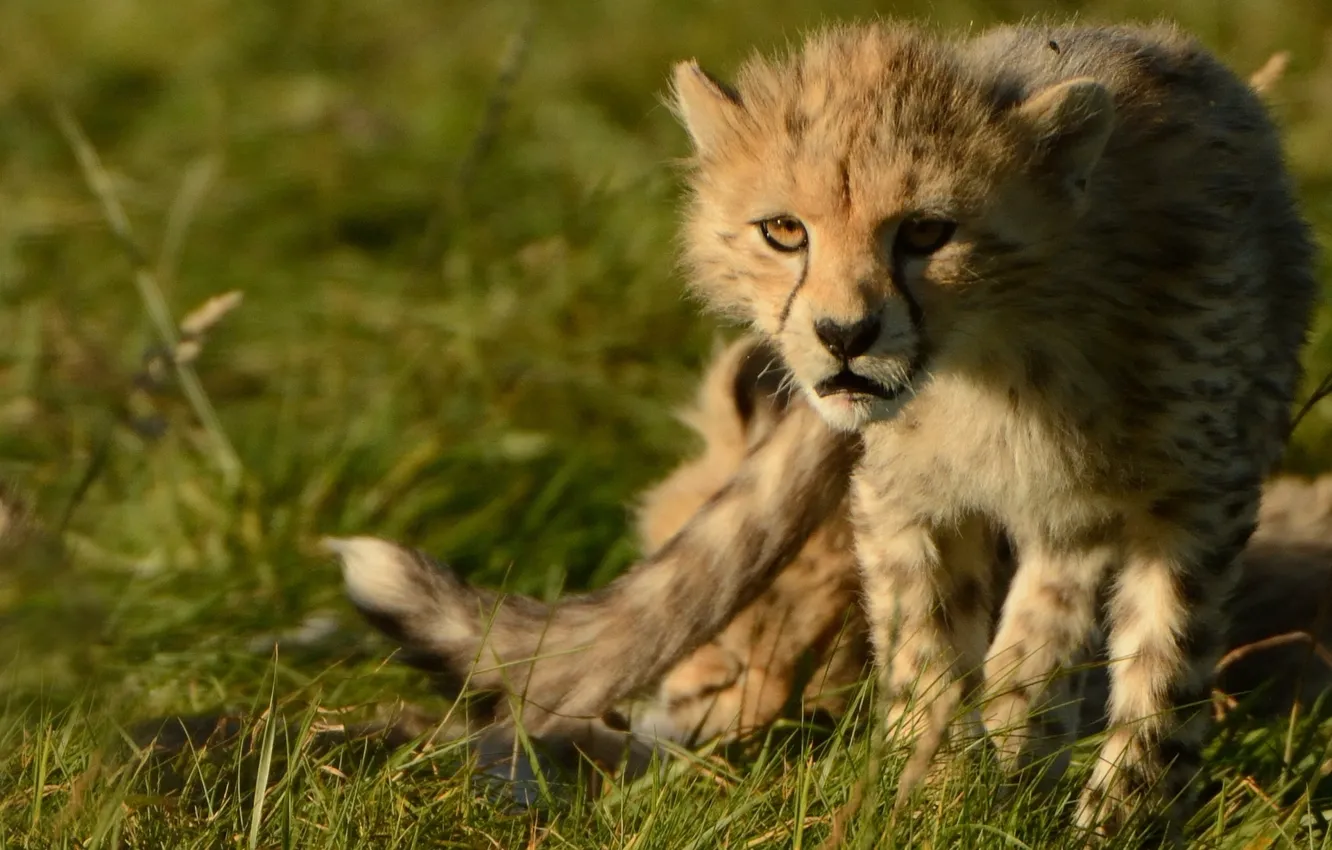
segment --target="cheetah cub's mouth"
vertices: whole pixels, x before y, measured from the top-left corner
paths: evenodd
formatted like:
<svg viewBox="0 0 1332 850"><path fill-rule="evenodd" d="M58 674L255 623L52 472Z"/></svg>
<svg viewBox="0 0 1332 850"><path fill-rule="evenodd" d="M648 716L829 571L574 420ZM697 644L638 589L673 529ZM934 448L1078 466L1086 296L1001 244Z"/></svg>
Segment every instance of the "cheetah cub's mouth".
<svg viewBox="0 0 1332 850"><path fill-rule="evenodd" d="M891 389L872 379L852 371L848 368L843 368L840 372L819 382L814 388L814 392L821 398L827 398L831 396L870 396L885 400L893 400L901 393L902 387Z"/></svg>
<svg viewBox="0 0 1332 850"><path fill-rule="evenodd" d="M920 356L907 358L897 357L878 358L872 356L860 358L855 365L871 374L858 371L850 364L843 362L838 372L806 385L815 407L830 425L840 430L855 431L872 422L893 419L917 390L917 377L921 374L922 365Z"/></svg>

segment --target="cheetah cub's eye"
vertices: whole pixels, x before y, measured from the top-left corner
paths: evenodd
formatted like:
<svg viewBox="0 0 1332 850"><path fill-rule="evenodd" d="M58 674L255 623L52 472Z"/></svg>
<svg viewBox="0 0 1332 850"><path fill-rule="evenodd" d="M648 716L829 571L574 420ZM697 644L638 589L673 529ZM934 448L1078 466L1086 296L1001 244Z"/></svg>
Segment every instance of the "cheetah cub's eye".
<svg viewBox="0 0 1332 850"><path fill-rule="evenodd" d="M905 220L900 224L896 236L894 248L896 253L907 256L922 257L930 255L938 251L950 241L956 230L956 223L947 220L922 218Z"/></svg>
<svg viewBox="0 0 1332 850"><path fill-rule="evenodd" d="M808 245L808 235L804 224L794 217L783 215L757 222L761 232L768 244L775 250L788 253L802 250Z"/></svg>

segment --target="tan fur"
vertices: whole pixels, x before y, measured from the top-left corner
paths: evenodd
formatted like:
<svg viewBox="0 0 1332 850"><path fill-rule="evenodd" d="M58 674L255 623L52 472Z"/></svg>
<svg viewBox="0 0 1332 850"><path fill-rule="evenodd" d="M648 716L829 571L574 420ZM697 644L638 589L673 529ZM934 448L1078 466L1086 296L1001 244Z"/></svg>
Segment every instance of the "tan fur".
<svg viewBox="0 0 1332 850"><path fill-rule="evenodd" d="M1273 128L1254 92L1188 38L1169 28L1004 27L966 42L949 42L907 25L881 24L824 30L788 58L750 60L732 91L688 62L675 71L675 105L696 146L684 247L695 287L713 308L746 319L776 347L805 398L833 427L859 433L866 450L852 483L857 552L889 730L914 750L896 797L904 805L949 733L952 711L969 693L984 697L984 725L1009 771L1037 766L1075 731L1056 709L1073 696L1064 673L1094 648L1100 590L1109 588L1110 730L1077 817L1098 834L1114 833L1145 800L1187 805L1201 750L1202 701L1223 640L1225 601L1238 575L1235 560L1253 529L1261 482L1281 453L1314 287L1309 229L1297 213ZM1001 608L989 554L997 533L1012 536L1020 560Z"/></svg>
<svg viewBox="0 0 1332 850"><path fill-rule="evenodd" d="M635 728L682 741L728 740L768 726L796 699L797 663L803 660L818 672L799 696L800 707L840 713L844 697L869 662L862 612L848 601L845 588L859 583L850 553L829 545L849 532L849 516L837 513L806 545L765 594L740 613L725 630L671 669L649 701L634 716ZM1310 482L1294 478L1278 478L1267 485L1254 538L1272 544L1252 546L1244 555L1245 566L1229 648L1298 629L1315 628L1308 609L1303 617L1288 614L1291 603L1323 594L1332 564L1332 543L1332 475ZM722 349L710 362L702 378L694 405L681 412L680 417L701 439L702 452L683 463L640 497L637 521L643 551L657 550L741 468L748 448L770 428L779 408L757 383L746 388L741 364L757 342L745 338ZM1245 694L1273 681L1261 663L1271 661L1271 650L1237 670L1225 690ZM1249 83L1260 94L1270 94L1284 73L1290 54L1278 51L1250 76ZM760 623L786 623L797 610L807 630L766 629L785 645L779 648L763 644ZM836 629L844 636L831 650L808 640L807 633L825 635ZM1304 691L1312 696L1328 682L1318 669L1306 681ZM749 422L742 414L737 396L748 394L746 406L756 411ZM1094 691L1104 693L1104 675L1097 670ZM1103 708L1091 699L1093 721ZM1093 724L1080 719L1075 725L1084 729Z"/></svg>

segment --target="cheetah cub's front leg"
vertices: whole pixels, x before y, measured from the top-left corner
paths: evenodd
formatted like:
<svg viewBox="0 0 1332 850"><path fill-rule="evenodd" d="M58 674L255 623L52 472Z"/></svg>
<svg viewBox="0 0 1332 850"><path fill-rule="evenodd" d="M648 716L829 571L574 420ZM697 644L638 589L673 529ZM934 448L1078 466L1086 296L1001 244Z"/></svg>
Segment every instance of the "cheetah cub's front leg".
<svg viewBox="0 0 1332 850"><path fill-rule="evenodd" d="M887 735L912 747L897 789L896 806L903 807L919 787L943 768L937 757L960 723L966 741L988 732L1004 771L1016 775L1032 774L1045 787L1055 782L1067 768L1079 721L1081 675L1069 670L1091 652L1096 632L1098 590L1120 549L1106 531L1088 534L1057 546L1035 537L1022 547L995 636L991 641L995 588L1002 584L996 572L996 530L979 516L935 526L882 522L889 509L861 476L855 490L861 515L858 547L880 679ZM962 703L980 700L980 718L970 706L959 716Z"/></svg>
<svg viewBox="0 0 1332 850"><path fill-rule="evenodd" d="M1213 672L1222 650L1227 622L1223 611L1242 570L1238 557L1254 527L1260 491L1257 482L1235 482L1186 507L1161 501L1155 516L1140 518L1131 528L1122 569L1114 582L1109 608L1110 697L1108 706L1109 736L1101 750L1078 809L1077 824L1102 836L1113 834L1133 812L1133 803L1152 795L1169 805L1168 832L1177 828L1191 811L1197 776L1201 768L1207 704Z"/></svg>
<svg viewBox="0 0 1332 850"><path fill-rule="evenodd" d="M1036 533L1018 536L1019 561L985 665L982 718L1005 770L1011 773L1035 773L1038 783L1048 787L1065 772L1079 724L1082 674L1069 670L1089 657L1097 637L1097 603L1100 588L1108 569L1119 559L1120 549L1107 528L1056 543Z"/></svg>
<svg viewBox="0 0 1332 850"><path fill-rule="evenodd" d="M952 527L928 527L888 512L886 502L861 478L855 488L855 513L858 529L856 545L861 567L872 643L876 658L886 734L893 740L912 742L912 753L898 786L897 805L901 807L929 773L939 750L948 744L960 703L977 690L990 629L995 535L980 517L969 518ZM981 731L974 718L965 719L964 738L973 738Z"/></svg>

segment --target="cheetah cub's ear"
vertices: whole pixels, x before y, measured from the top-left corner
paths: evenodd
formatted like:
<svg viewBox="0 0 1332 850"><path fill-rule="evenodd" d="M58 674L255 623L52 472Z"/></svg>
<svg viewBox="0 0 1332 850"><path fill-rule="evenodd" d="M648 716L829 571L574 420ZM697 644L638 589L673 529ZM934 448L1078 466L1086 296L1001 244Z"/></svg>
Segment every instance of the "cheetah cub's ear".
<svg viewBox="0 0 1332 850"><path fill-rule="evenodd" d="M673 76L672 108L689 134L699 156L705 158L715 155L722 146L737 130L743 115L743 106L738 93L703 70L694 59L675 64Z"/></svg>
<svg viewBox="0 0 1332 850"><path fill-rule="evenodd" d="M1018 107L1018 117L1032 131L1036 146L1034 164L1037 170L1059 180L1064 191L1080 212L1085 203L1088 181L1107 143L1114 125L1115 109L1112 95L1103 85L1089 78L1078 78L1051 86L1035 94Z"/></svg>

